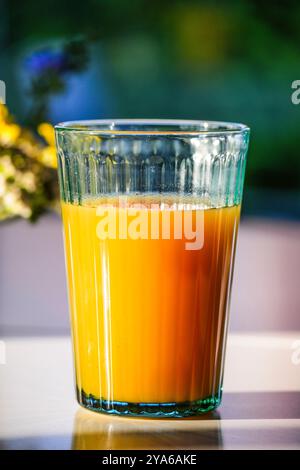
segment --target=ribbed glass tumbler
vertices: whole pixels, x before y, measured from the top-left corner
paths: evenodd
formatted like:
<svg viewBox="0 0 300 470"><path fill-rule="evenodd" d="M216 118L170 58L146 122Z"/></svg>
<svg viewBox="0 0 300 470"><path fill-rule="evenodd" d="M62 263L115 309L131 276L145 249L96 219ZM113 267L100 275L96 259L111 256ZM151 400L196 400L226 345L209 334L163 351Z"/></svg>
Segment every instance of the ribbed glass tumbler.
<svg viewBox="0 0 300 470"><path fill-rule="evenodd" d="M182 417L196 415L213 409L220 405L232 274L249 135L249 128L240 124L194 121L88 121L63 123L56 126L56 136L70 306L78 402L91 410L123 415L158 417Z"/></svg>

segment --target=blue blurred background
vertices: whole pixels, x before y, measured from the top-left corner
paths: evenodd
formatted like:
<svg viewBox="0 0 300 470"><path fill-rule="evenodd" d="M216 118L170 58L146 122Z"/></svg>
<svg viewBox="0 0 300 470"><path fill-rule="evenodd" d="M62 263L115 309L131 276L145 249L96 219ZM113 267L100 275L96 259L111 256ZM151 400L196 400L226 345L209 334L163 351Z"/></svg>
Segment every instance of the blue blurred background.
<svg viewBox="0 0 300 470"><path fill-rule="evenodd" d="M178 118L240 121L248 124L252 130L243 213L294 218L300 218L300 187L299 130L300 107L291 102L292 82L300 77L299 65L300 53L300 3L294 0L266 2L248 0L232 1L166 0L162 2L157 0L86 0L82 2L63 2L59 0L28 1L2 0L0 19L0 37L2 48L0 59L0 78L6 82L8 107L21 123L28 125L33 124L32 115L55 122L72 119L99 118ZM58 71L64 83L51 82L46 100L39 91L33 95L30 91L33 79L44 71ZM64 67L64 50L74 40L79 45L74 66Z"/></svg>

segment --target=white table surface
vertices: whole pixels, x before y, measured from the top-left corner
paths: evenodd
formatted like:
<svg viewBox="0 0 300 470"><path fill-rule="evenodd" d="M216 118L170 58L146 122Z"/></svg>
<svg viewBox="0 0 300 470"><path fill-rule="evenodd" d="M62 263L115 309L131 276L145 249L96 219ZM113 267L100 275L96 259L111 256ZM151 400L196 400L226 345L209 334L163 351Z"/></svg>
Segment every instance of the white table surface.
<svg viewBox="0 0 300 470"><path fill-rule="evenodd" d="M70 339L66 337L3 338L5 349L5 364L0 364L0 449L190 449L213 448L236 449L300 449L300 351L300 332L280 334L233 334L229 336L226 361L223 403L217 411L196 419L166 420L123 418L98 414L80 408L75 400Z"/></svg>

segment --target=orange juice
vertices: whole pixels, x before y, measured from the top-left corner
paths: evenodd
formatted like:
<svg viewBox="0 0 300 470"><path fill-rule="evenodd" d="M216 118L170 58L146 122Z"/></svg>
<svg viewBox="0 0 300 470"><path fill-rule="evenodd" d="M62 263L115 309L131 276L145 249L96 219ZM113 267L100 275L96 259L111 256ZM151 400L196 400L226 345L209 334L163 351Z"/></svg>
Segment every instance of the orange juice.
<svg viewBox="0 0 300 470"><path fill-rule="evenodd" d="M125 198L121 204L112 198L104 200L99 199L76 205L62 202L67 267L77 386L80 394L109 402L144 403L180 403L206 399L218 393L222 376L224 337L226 333L226 316L236 235L240 210L239 206L212 208L208 205L186 201L182 204L165 207L161 197L159 207L152 209L144 198L141 206L147 219L154 209L156 219L160 226L167 210L171 221L181 212L189 211L193 224L201 214L203 237L203 243L200 249L186 249L187 236L176 239L171 227L169 240L162 237L125 238L116 232L113 237L100 238L103 227L99 222L99 208L107 207L114 213L117 228L133 200ZM141 203L136 196L133 202Z"/></svg>

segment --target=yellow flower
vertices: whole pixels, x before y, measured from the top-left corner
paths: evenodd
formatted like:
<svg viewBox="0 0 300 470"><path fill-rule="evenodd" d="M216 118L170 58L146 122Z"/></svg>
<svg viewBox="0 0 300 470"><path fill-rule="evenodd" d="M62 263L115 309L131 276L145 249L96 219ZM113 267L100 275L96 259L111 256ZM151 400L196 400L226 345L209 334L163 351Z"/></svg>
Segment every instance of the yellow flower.
<svg viewBox="0 0 300 470"><path fill-rule="evenodd" d="M52 125L48 123L41 123L38 127L38 132L44 139L49 145L43 149L42 148L41 154L39 160L46 166L53 168L57 168L57 160L55 146L55 138L54 129Z"/></svg>
<svg viewBox="0 0 300 470"><path fill-rule="evenodd" d="M44 142L37 138L36 134L27 129L16 124L5 106L0 103L0 221L10 217L19 216L26 218L30 218L35 216L45 207L53 206L54 195L49 197L47 192L43 185L48 184L52 185L56 194L57 190L56 185L56 179L54 176L54 171L49 171L49 168L55 169L57 165L53 127L47 123L42 123L38 128L38 132L44 140Z"/></svg>
<svg viewBox="0 0 300 470"><path fill-rule="evenodd" d="M55 147L48 146L41 150L41 154L39 160L46 166L53 168L57 168L57 160Z"/></svg>
<svg viewBox="0 0 300 470"><path fill-rule="evenodd" d="M19 188L15 188L4 194L3 201L2 201L5 211L12 216L17 215L21 216L25 218L29 218L31 214L31 209L24 204L21 198L21 196Z"/></svg>
<svg viewBox="0 0 300 470"><path fill-rule="evenodd" d="M6 107L7 106L4 106L1 102L0 105L0 126L2 122L6 122L6 118L8 117L8 111Z"/></svg>
<svg viewBox="0 0 300 470"><path fill-rule="evenodd" d="M29 192L33 193L36 189L36 183L34 174L28 171L26 172L18 172L18 178L17 178L20 185L20 186Z"/></svg>
<svg viewBox="0 0 300 470"><path fill-rule="evenodd" d="M1 157L0 162L0 174L4 175L7 178L9 178L16 175L16 170L13 164L9 155L5 155Z"/></svg>
<svg viewBox="0 0 300 470"><path fill-rule="evenodd" d="M16 124L15 124L9 120L9 116L7 108L2 104L0 102L0 144L7 147L7 146L14 145L19 137L21 133L21 128Z"/></svg>
<svg viewBox="0 0 300 470"><path fill-rule="evenodd" d="M5 194L6 190L6 179L4 175L2 173L1 175L1 170L0 173L0 198Z"/></svg>
<svg viewBox="0 0 300 470"><path fill-rule="evenodd" d="M21 128L17 125L15 124L8 124L4 122L2 124L0 121L0 143L4 146L9 146L15 144L21 132Z"/></svg>
<svg viewBox="0 0 300 470"><path fill-rule="evenodd" d="M55 146L55 138L54 129L52 125L48 123L41 123L38 127L38 132L45 140L49 145L50 146Z"/></svg>

